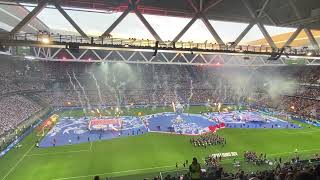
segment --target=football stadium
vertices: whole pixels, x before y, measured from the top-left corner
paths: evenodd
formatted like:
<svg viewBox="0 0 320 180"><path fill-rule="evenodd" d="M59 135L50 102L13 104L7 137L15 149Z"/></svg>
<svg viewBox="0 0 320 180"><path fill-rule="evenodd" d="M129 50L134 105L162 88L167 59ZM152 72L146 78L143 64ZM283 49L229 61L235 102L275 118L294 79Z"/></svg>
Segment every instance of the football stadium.
<svg viewBox="0 0 320 180"><path fill-rule="evenodd" d="M320 2L316 0L120 0L25 0L18 1L0 0L0 180L203 180L320 180Z"/></svg>

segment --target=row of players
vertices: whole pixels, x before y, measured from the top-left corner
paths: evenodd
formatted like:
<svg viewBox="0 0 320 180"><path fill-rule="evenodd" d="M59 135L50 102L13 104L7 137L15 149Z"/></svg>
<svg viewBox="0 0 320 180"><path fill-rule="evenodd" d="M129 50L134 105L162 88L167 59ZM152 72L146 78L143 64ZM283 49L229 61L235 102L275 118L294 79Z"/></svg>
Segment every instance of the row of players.
<svg viewBox="0 0 320 180"><path fill-rule="evenodd" d="M257 164L258 165L259 165L266 161L267 159L266 154L261 153L259 156L256 152L249 151L245 151L247 152L244 152L244 159L248 162L252 162Z"/></svg>
<svg viewBox="0 0 320 180"><path fill-rule="evenodd" d="M213 133L207 133L203 135L200 135L202 136L196 138L192 138L190 139L190 143L195 147L204 147L206 148L208 146L220 144L224 146L227 142L225 138Z"/></svg>

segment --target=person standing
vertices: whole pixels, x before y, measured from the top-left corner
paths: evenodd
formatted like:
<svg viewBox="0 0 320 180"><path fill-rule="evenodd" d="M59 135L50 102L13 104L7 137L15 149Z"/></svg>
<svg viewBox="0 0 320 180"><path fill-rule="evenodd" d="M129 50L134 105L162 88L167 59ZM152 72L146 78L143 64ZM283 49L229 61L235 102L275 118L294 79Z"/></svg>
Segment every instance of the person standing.
<svg viewBox="0 0 320 180"><path fill-rule="evenodd" d="M189 169L191 177L192 180L200 180L201 171L201 167L199 163L197 162L197 158L194 157L192 162L190 166L189 165Z"/></svg>

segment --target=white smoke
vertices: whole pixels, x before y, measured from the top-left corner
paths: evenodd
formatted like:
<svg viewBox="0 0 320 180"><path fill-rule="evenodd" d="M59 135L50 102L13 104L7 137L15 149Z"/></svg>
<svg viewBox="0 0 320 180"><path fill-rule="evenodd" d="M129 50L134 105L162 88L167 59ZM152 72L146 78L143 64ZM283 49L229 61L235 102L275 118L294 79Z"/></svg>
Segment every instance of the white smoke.
<svg viewBox="0 0 320 180"><path fill-rule="evenodd" d="M78 99L81 105L83 111L86 116L86 110L84 106L84 104L81 98L81 94L80 91L78 91L74 83L73 82L71 77L69 73L67 71L67 74L69 78L70 83L72 86L75 92L77 93Z"/></svg>
<svg viewBox="0 0 320 180"><path fill-rule="evenodd" d="M270 79L266 84L265 82L265 89L268 95L273 99L277 99L279 96L284 95L291 95L295 93L298 87L298 85L295 81L282 79L281 77L277 77L277 78Z"/></svg>

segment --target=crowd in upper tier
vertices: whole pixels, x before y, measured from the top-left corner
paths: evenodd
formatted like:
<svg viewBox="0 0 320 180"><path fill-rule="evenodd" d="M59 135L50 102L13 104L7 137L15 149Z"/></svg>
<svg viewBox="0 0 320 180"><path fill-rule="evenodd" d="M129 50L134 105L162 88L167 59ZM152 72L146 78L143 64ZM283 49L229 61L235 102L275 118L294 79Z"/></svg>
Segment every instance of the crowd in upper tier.
<svg viewBox="0 0 320 180"><path fill-rule="evenodd" d="M0 136L5 133L12 131L16 130L15 129L20 123L28 118L36 112L40 110L41 107L35 103L24 97L19 95L11 95L13 96L9 96L0 98Z"/></svg>
<svg viewBox="0 0 320 180"><path fill-rule="evenodd" d="M48 104L54 106L83 106L84 108L99 107L107 105L116 106L130 106L140 104L148 106L164 106L169 105L173 102L179 102L183 104L203 104L212 105L216 103L246 103L289 111L298 115L303 116L318 118L320 103L319 99L320 93L320 66L262 67L258 68L238 67L216 67L194 66L127 64L104 64L65 62L7 60L3 59L0 63L0 97L1 121L0 132L8 131L35 112L40 108L37 102L33 102L24 97L23 92L32 92ZM19 108L12 107L19 102ZM278 88L286 85L287 88ZM285 82L292 82L290 85Z"/></svg>

